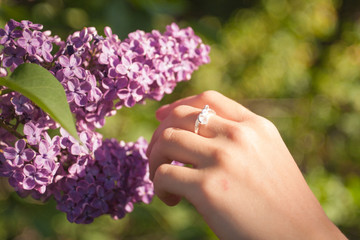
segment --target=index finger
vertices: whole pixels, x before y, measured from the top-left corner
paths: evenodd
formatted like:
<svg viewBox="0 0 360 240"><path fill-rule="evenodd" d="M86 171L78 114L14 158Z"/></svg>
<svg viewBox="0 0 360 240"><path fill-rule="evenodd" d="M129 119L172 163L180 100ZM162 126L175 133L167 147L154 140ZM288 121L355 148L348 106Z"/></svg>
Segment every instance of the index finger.
<svg viewBox="0 0 360 240"><path fill-rule="evenodd" d="M164 120L172 110L176 107L180 105L189 105L198 108L202 109L205 105L209 105L214 111L215 109L216 114L226 119L238 122L244 121L254 116L255 114L240 104L233 100L228 98L221 94L215 91L207 91L198 95L187 97L174 102L168 105L163 106L157 110L156 115L157 119L160 121Z"/></svg>

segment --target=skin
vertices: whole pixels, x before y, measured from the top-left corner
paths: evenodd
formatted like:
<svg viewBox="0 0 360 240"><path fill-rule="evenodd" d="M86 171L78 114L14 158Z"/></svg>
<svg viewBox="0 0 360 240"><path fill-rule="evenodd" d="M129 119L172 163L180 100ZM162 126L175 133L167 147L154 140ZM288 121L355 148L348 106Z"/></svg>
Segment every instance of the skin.
<svg viewBox="0 0 360 240"><path fill-rule="evenodd" d="M268 120L252 112L236 102L214 91L208 91L196 96L185 98L160 108L156 114L160 124L155 132L149 145L147 153L150 164L150 177L153 181L156 195L165 203L170 206L176 205L183 197L192 203L216 235L221 239L347 239L331 221L330 221L308 186L292 156L283 141L276 127ZM198 134L194 134L194 122L206 103L216 112L206 125L200 125ZM170 164L173 160L186 164L186 167Z"/></svg>

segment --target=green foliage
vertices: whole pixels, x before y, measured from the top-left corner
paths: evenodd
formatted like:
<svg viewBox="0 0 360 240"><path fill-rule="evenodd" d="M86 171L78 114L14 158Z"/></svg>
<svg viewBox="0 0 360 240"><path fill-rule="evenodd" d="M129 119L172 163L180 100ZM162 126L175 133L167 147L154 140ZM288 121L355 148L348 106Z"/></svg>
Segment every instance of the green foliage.
<svg viewBox="0 0 360 240"><path fill-rule="evenodd" d="M241 103L255 112L272 120L279 129L287 145L304 174L307 181L328 215L350 239L360 239L360 23L360 2L355 0L314 0L310 1L292 0L231 1L191 0L121 0L86 0L72 1L68 0L18 1L4 0L0 5L0 26L10 18L27 19L40 23L63 38L84 26L95 26L99 31L108 24L122 39L130 32L140 28L146 31L153 29L164 30L165 25L175 20L180 26L191 26L211 47L211 63L200 68L189 83L181 83L173 93L160 102L152 102L129 109L121 109L117 115L108 119L104 128L100 130L106 136L133 142L141 134L149 140L157 125L154 112L161 105L183 97L211 89L217 90ZM169 208L156 199L149 205L136 206L135 211L120 221L115 221L106 216L98 219L88 227L68 223L62 213L55 211L52 203L39 206L29 199L21 200L15 196L7 186L0 189L0 239L28 239L35 234L34 239L215 239L214 235L190 205L184 201L178 206ZM46 227L52 229L46 232L39 226L45 221L49 222ZM48 213L47 215L37 214L25 209L34 209ZM22 237L26 232L28 237Z"/></svg>
<svg viewBox="0 0 360 240"><path fill-rule="evenodd" d="M27 97L48 114L74 137L79 140L75 125L66 97L64 89L57 79L46 69L36 64L28 63L24 63L15 69L15 70L8 78L0 77L0 84L20 93Z"/></svg>

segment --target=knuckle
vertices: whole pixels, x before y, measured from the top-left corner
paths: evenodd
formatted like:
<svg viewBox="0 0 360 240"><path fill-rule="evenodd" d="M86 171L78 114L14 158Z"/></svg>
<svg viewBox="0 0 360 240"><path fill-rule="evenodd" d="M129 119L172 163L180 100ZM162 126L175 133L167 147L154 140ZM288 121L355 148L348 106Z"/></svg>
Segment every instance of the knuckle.
<svg viewBox="0 0 360 240"><path fill-rule="evenodd" d="M275 125L269 120L263 117L259 117L258 119L259 125L262 131L264 131L266 133L271 135L277 133L278 131Z"/></svg>
<svg viewBox="0 0 360 240"><path fill-rule="evenodd" d="M241 142L242 146L249 148L251 146L257 143L260 137L257 130L255 129L251 126L244 126L242 130L241 138Z"/></svg>
<svg viewBox="0 0 360 240"><path fill-rule="evenodd" d="M225 124L224 125L225 131L226 133L226 137L231 141L236 143L238 142L242 142L242 141L244 137L244 127L240 124L236 122L229 122Z"/></svg>
<svg viewBox="0 0 360 240"><path fill-rule="evenodd" d="M167 175L169 175L169 169L167 165L163 164L163 165L158 166L154 174L154 176L153 181L152 179L154 189L154 193L161 198L165 195L167 195L166 192L164 184L165 184L164 179L166 179Z"/></svg>
<svg viewBox="0 0 360 240"><path fill-rule="evenodd" d="M174 132L175 132L173 128L167 128L165 129L161 132L160 137L161 142L166 142L173 141L174 137Z"/></svg>
<svg viewBox="0 0 360 240"><path fill-rule="evenodd" d="M187 109L188 107L184 105L180 105L175 107L173 108L175 109L173 109L171 114L173 118L182 118L187 111Z"/></svg>
<svg viewBox="0 0 360 240"><path fill-rule="evenodd" d="M219 191L220 190L219 185L221 181L221 176L218 175L220 174L214 173L212 174L210 176L210 174L205 178L202 179L198 186L198 192L203 195L204 198L208 199L212 199L215 193L215 191Z"/></svg>
<svg viewBox="0 0 360 240"><path fill-rule="evenodd" d="M205 198L209 198L210 193L211 193L214 186L214 180L213 182L212 177L208 177L204 179L203 179L200 184L199 187L200 188L200 192L202 192L205 196Z"/></svg>
<svg viewBox="0 0 360 240"><path fill-rule="evenodd" d="M254 143L258 142L260 136L258 130L251 125L247 123L236 123L227 133L227 139L233 144L230 146L240 146L243 148L248 148Z"/></svg>
<svg viewBox="0 0 360 240"><path fill-rule="evenodd" d="M162 182L163 177L167 175L168 173L168 169L167 165L161 164L163 165L158 166L156 170L155 171L153 181L155 187L160 183Z"/></svg>
<svg viewBox="0 0 360 240"><path fill-rule="evenodd" d="M218 147L214 148L211 152L211 158L215 160L217 164L221 164L228 161L231 157L227 147L225 146L223 147Z"/></svg>
<svg viewBox="0 0 360 240"><path fill-rule="evenodd" d="M218 98L221 94L213 90L208 90L204 92L199 95L199 98L205 101L210 101Z"/></svg>

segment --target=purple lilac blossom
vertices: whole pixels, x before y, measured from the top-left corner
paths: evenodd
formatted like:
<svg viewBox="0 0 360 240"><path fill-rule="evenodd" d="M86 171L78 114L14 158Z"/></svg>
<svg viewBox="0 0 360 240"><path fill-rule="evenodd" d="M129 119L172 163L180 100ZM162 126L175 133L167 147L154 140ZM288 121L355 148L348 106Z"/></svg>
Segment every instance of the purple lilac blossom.
<svg viewBox="0 0 360 240"><path fill-rule="evenodd" d="M23 132L27 138L28 143L31 145L37 145L40 141L41 134L42 130L43 129L38 126L40 125L31 121L29 121L24 124Z"/></svg>
<svg viewBox="0 0 360 240"><path fill-rule="evenodd" d="M7 177L11 186L23 197L30 195L34 198L45 201L51 197L55 199L59 210L65 212L69 221L77 223L90 223L97 217L104 214L109 214L115 219L120 219L133 210L134 204L139 202L150 203L154 194L152 183L149 178L149 165L146 155L147 141L141 137L135 142L127 143L113 139L103 139L102 135L94 130L104 126L106 117L112 116L122 107L131 107L148 99L161 100L165 94L170 94L179 82L189 80L193 72L201 65L209 62L209 46L205 45L190 27L181 30L175 23L168 26L163 34L155 29L149 33L139 30L129 34L127 39L121 40L106 26L104 30L105 37L99 35L94 27L89 27L73 33L64 42L57 36L52 36L51 31L42 31L43 26L26 20L19 22L10 20L0 32L0 77L7 76L18 66L25 62L35 63L49 70L63 85L70 108L76 119L76 125L82 144L71 136L38 107L19 93L11 90L0 95L0 124L7 125L6 129L0 128L0 176ZM59 129L58 133L50 137L49 130ZM6 87L0 86L0 90L7 90Z"/></svg>
<svg viewBox="0 0 360 240"><path fill-rule="evenodd" d="M34 33L30 30L24 30L22 34L23 36L17 40L17 44L24 49L29 53L32 55L36 54L38 48L41 46L42 42L41 38L34 35L32 34Z"/></svg>
<svg viewBox="0 0 360 240"><path fill-rule="evenodd" d="M2 62L4 68L5 67L14 68L16 67L24 62L23 57L25 56L26 52L23 48L19 47L14 47L8 46L10 47L5 47L3 51L4 55Z"/></svg>
<svg viewBox="0 0 360 240"><path fill-rule="evenodd" d="M26 142L22 139L21 139L16 142L14 147L8 147L5 149L3 154L6 159L8 164L12 167L22 167L24 163L24 162L28 162L30 161L34 158L35 154L35 153L32 149L26 148Z"/></svg>
<svg viewBox="0 0 360 240"><path fill-rule="evenodd" d="M30 100L25 97L21 95L18 97L20 98L14 97L11 99L11 103L14 105L15 113L18 115L23 115L24 113L29 114L31 114L34 108L32 104L31 105Z"/></svg>

